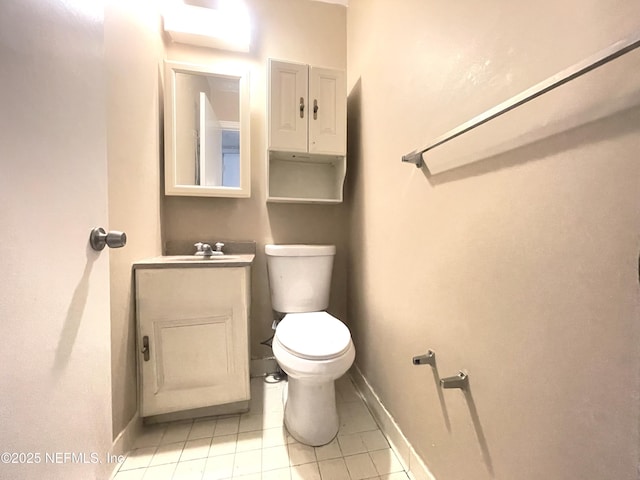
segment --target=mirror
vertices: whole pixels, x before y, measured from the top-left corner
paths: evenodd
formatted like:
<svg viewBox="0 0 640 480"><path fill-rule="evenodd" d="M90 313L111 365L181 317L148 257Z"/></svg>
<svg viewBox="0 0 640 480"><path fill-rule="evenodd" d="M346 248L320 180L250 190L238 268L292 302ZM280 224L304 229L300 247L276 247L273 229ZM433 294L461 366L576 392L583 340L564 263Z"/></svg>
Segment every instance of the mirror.
<svg viewBox="0 0 640 480"><path fill-rule="evenodd" d="M249 120L248 77L246 73L228 67L197 65L167 61L165 72L165 195L239 197L250 197Z"/></svg>

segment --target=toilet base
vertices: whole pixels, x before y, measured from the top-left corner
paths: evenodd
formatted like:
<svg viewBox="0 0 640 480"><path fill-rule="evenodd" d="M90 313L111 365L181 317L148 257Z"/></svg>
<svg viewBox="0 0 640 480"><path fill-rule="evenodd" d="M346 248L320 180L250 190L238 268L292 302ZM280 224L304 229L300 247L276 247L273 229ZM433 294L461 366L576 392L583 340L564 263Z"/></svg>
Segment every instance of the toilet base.
<svg viewBox="0 0 640 480"><path fill-rule="evenodd" d="M312 446L320 446L331 442L337 434L339 427L339 423L335 395L335 380L317 382L289 377L288 382L283 393L285 405L284 418L285 426L290 434L301 443Z"/></svg>

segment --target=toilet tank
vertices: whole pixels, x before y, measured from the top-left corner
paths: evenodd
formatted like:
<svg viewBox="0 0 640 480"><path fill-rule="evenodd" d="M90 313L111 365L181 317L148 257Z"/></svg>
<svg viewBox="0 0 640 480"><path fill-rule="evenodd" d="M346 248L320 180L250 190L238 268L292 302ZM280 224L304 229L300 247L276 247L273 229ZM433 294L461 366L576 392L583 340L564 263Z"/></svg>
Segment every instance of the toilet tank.
<svg viewBox="0 0 640 480"><path fill-rule="evenodd" d="M265 251L266 255L272 308L280 313L294 313L321 311L328 308L333 261L336 250L335 245L265 245Z"/></svg>

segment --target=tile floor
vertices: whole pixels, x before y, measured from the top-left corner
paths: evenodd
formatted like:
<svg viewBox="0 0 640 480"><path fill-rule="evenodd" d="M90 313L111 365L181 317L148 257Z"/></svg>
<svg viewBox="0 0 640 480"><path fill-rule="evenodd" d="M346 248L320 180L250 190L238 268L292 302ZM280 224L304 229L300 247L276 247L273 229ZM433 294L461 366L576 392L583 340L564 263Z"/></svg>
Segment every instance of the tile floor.
<svg viewBox="0 0 640 480"><path fill-rule="evenodd" d="M251 379L251 408L247 414L147 426L113 478L117 480L359 480L369 479L390 480L409 480L401 464L355 389L347 375L336 382L336 393L340 423L339 435L329 445L312 447L301 444L292 438L283 426L282 390L285 382L268 383L262 378Z"/></svg>

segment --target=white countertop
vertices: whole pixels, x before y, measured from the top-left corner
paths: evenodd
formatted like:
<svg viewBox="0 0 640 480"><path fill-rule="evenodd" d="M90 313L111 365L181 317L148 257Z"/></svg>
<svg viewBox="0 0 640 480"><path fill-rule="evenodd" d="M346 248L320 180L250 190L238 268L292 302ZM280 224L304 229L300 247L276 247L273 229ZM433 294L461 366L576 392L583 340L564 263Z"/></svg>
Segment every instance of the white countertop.
<svg viewBox="0 0 640 480"><path fill-rule="evenodd" d="M133 263L133 268L187 268L216 267L220 268L250 266L256 256L252 254L229 254L231 255L213 256L209 257L192 255L175 255L161 256L140 260Z"/></svg>

